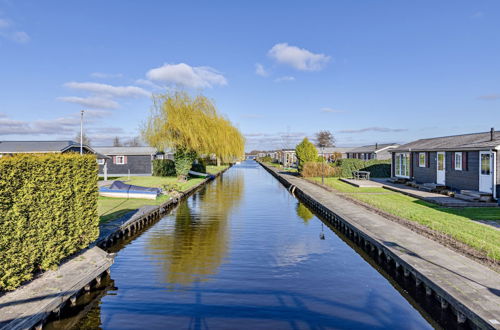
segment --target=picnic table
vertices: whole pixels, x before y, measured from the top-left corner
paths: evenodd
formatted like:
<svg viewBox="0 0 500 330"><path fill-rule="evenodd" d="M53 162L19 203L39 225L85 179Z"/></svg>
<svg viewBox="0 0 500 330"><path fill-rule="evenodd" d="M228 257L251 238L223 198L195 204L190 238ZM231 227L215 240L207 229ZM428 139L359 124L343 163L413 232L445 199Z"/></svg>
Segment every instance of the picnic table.
<svg viewBox="0 0 500 330"><path fill-rule="evenodd" d="M353 175L354 179L359 180L370 180L370 172L368 171L353 171Z"/></svg>

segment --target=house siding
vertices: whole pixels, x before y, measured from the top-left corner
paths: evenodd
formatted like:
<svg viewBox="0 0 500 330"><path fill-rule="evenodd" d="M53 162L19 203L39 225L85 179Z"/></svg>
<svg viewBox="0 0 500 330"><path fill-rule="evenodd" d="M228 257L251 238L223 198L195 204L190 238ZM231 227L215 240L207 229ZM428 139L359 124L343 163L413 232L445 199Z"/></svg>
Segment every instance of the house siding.
<svg viewBox="0 0 500 330"><path fill-rule="evenodd" d="M428 152L429 159L427 163L430 166L423 167L419 167L419 152L412 152L413 156L412 158L413 176L414 180L419 184L424 183L435 183L437 174L436 175L437 167L437 156L436 152Z"/></svg>
<svg viewBox="0 0 500 330"><path fill-rule="evenodd" d="M452 162L453 152L446 152L446 177L445 182L448 187L455 190L479 190L479 151L469 151L467 155L468 166L467 170L457 171L452 166Z"/></svg>
<svg viewBox="0 0 500 330"><path fill-rule="evenodd" d="M107 160L107 172L108 176L117 175L128 175L129 169L131 175L152 175L152 155L127 155L127 163L122 165L118 165L113 163L113 155L108 155L112 158ZM99 165L99 174L102 175L104 174L103 165Z"/></svg>
<svg viewBox="0 0 500 330"><path fill-rule="evenodd" d="M495 171L496 177L496 197L500 205L500 161L499 156L500 158L500 152L496 151L496 167Z"/></svg>

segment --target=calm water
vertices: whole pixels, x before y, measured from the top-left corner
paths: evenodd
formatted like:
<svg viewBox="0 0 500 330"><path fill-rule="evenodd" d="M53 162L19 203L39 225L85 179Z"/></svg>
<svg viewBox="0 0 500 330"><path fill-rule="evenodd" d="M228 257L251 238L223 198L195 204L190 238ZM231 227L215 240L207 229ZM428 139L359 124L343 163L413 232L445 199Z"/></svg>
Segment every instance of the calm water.
<svg viewBox="0 0 500 330"><path fill-rule="evenodd" d="M292 196L269 174L254 162L246 162L232 168L219 178L181 204L178 208L118 251L111 273L114 288L103 292L75 328L132 329L323 329L331 328L354 329L421 329L432 328L423 316L374 268ZM319 239L323 231L325 239Z"/></svg>

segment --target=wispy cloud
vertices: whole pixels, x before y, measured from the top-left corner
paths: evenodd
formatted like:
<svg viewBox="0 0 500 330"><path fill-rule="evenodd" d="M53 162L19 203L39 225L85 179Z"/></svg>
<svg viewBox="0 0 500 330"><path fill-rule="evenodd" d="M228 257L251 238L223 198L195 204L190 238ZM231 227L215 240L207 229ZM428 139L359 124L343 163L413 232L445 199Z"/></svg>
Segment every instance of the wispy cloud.
<svg viewBox="0 0 500 330"><path fill-rule="evenodd" d="M163 66L149 70L146 75L149 80L183 86L191 88L210 88L216 85L227 85L227 80L220 72L210 67L205 66L193 67L184 63L177 64L164 64Z"/></svg>
<svg viewBox="0 0 500 330"><path fill-rule="evenodd" d="M279 83L280 82L288 82L295 81L295 77L291 76L281 76L283 77L279 77L274 80L274 81Z"/></svg>
<svg viewBox="0 0 500 330"><path fill-rule="evenodd" d="M58 97L57 100L64 102L73 103L81 105L85 107L96 109L115 109L119 107L119 103L109 98L103 97L85 97L69 96L67 97Z"/></svg>
<svg viewBox="0 0 500 330"><path fill-rule="evenodd" d="M260 76L265 77L269 76L269 74L262 64L258 63L256 63L255 66L255 73Z"/></svg>
<svg viewBox="0 0 500 330"><path fill-rule="evenodd" d="M114 74L112 73L105 73L99 72L95 72L90 74L91 77L100 79L104 79L119 78L123 77L123 74L119 73Z"/></svg>
<svg viewBox="0 0 500 330"><path fill-rule="evenodd" d="M28 34L24 31L17 30L14 25L9 19L5 18L0 18L0 37L7 39L20 44L26 43L30 41L30 38Z"/></svg>
<svg viewBox="0 0 500 330"><path fill-rule="evenodd" d="M478 99L485 100L487 100L491 101L492 100L496 100L500 99L500 93L495 93L493 94L488 94L479 96Z"/></svg>
<svg viewBox="0 0 500 330"><path fill-rule="evenodd" d="M326 113L344 113L345 111L343 110L330 108L328 107L324 107L320 109L321 112Z"/></svg>
<svg viewBox="0 0 500 330"><path fill-rule="evenodd" d="M288 45L287 43L278 43L271 48L268 52L268 56L274 59L279 63L288 65L300 71L321 71L331 59L331 57L327 55L318 53L317 55L306 49Z"/></svg>
<svg viewBox="0 0 500 330"><path fill-rule="evenodd" d="M355 129L339 130L338 133L356 133L375 132L401 132L408 131L408 129L400 128L395 128L377 127L366 127L368 128Z"/></svg>
<svg viewBox="0 0 500 330"><path fill-rule="evenodd" d="M135 86L114 86L106 84L91 82L69 82L64 84L64 86L72 89L85 91L93 93L98 95L110 97L121 97L125 98L129 97L150 96L151 93L139 87Z"/></svg>
<svg viewBox="0 0 500 330"><path fill-rule="evenodd" d="M263 115L255 114L245 114L241 115L242 118L251 119L256 119L265 117Z"/></svg>
<svg viewBox="0 0 500 330"><path fill-rule="evenodd" d="M484 16L484 12L480 11L475 12L472 16L471 14L471 18L475 19L479 19L483 17Z"/></svg>

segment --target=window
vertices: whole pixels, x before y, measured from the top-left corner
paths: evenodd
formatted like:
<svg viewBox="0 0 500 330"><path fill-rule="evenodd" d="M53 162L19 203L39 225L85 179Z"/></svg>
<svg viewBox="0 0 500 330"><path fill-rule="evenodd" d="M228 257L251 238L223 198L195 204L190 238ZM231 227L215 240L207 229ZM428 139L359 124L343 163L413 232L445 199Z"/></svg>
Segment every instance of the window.
<svg viewBox="0 0 500 330"><path fill-rule="evenodd" d="M400 154L396 154L395 161L395 174L396 176L405 177L409 178L410 174L410 169L409 154L407 153L398 153Z"/></svg>
<svg viewBox="0 0 500 330"><path fill-rule="evenodd" d="M120 165L121 165L125 164L125 156L115 156L115 164Z"/></svg>
<svg viewBox="0 0 500 330"><path fill-rule="evenodd" d="M444 169L444 163L445 157L444 153L438 153L437 158L437 168L439 171L443 171Z"/></svg>
<svg viewBox="0 0 500 330"><path fill-rule="evenodd" d="M484 175L490 175L491 169L490 167L491 165L490 159L491 155L489 154L481 154L481 174Z"/></svg>
<svg viewBox="0 0 500 330"><path fill-rule="evenodd" d="M425 152L421 152L417 155L419 155L419 167L426 167L426 154Z"/></svg>
<svg viewBox="0 0 500 330"><path fill-rule="evenodd" d="M461 171L462 169L462 152L455 152L454 154L455 170L457 170Z"/></svg>
<svg viewBox="0 0 500 330"><path fill-rule="evenodd" d="M105 159L97 159L98 166L99 165L104 165L105 163Z"/></svg>

